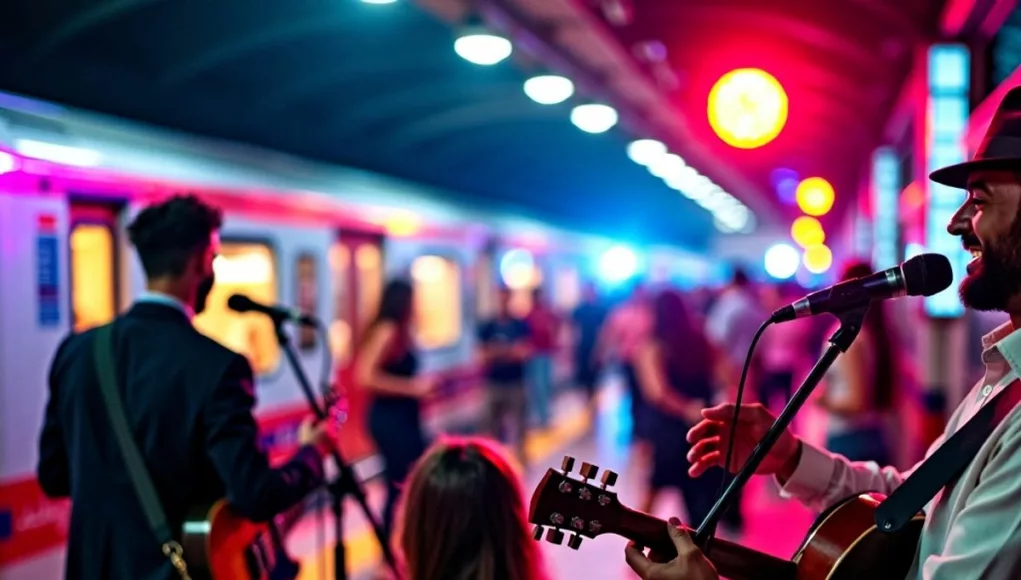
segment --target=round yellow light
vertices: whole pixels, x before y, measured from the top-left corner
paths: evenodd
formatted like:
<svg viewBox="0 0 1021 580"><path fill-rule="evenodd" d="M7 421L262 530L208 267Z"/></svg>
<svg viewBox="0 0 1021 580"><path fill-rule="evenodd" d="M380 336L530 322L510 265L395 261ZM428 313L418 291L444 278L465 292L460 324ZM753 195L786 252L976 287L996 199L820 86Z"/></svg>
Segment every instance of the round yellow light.
<svg viewBox="0 0 1021 580"><path fill-rule="evenodd" d="M813 216L822 216L829 212L834 204L835 194L833 186L827 181L820 177L809 177L798 184L796 191L796 200L799 207L804 213Z"/></svg>
<svg viewBox="0 0 1021 580"><path fill-rule="evenodd" d="M821 224L816 218L808 216L800 216L793 221L791 228L791 237L797 244L803 248L823 244L826 238Z"/></svg>
<svg viewBox="0 0 1021 580"><path fill-rule="evenodd" d="M823 244L817 244L806 248L803 257L803 264L808 271L814 274L820 274L826 272L832 265L832 254L830 249Z"/></svg>
<svg viewBox="0 0 1021 580"><path fill-rule="evenodd" d="M788 96L777 78L762 70L753 68L743 68L728 72L715 83L708 96L708 121L718 137L731 146L743 149L753 149L766 145L777 137L785 125L788 115Z"/></svg>

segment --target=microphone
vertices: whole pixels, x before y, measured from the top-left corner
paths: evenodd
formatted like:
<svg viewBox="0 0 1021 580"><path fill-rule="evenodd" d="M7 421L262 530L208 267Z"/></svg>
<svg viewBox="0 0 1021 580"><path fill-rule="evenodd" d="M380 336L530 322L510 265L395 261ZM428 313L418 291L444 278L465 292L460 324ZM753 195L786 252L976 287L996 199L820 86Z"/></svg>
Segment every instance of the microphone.
<svg viewBox="0 0 1021 580"><path fill-rule="evenodd" d="M227 300L227 305L230 309L240 313L253 312L257 312L268 315L276 323L287 321L292 321L302 325L311 326L318 326L318 321L313 317L296 310L277 306L265 305L255 301L244 295L240 294L234 294Z"/></svg>
<svg viewBox="0 0 1021 580"><path fill-rule="evenodd" d="M951 264L944 255L930 253L918 255L895 267L864 277L842 282L815 292L775 311L769 322L778 323L824 313L838 313L867 305L870 301L909 296L932 296L949 287L953 278Z"/></svg>

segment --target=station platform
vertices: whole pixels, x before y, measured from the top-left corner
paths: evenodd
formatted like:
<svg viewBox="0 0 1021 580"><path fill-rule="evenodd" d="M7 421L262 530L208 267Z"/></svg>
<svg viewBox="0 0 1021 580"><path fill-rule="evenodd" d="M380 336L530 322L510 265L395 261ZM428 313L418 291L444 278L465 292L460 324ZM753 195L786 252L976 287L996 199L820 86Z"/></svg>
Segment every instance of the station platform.
<svg viewBox="0 0 1021 580"><path fill-rule="evenodd" d="M648 469L629 458L630 421L623 409L623 388L615 381L609 381L601 391L595 421L590 420L583 400L576 393L566 393L556 400L554 427L547 431L530 433L527 444L529 463L524 475L526 495L530 495L549 467L559 468L563 455L575 456L577 466L584 460L619 474L615 489L621 502L632 507L638 504ZM778 557L789 558L802 541L814 517L798 503L781 499L769 479L756 476L750 483L744 495L745 530L738 536L720 536ZM608 535L584 540L579 550L543 542L547 568L552 578L632 579L636 577L625 564L623 555L626 539ZM320 538L315 516L306 517L291 533L288 542L292 555L302 561L301 580L330 580L334 579L332 556L332 519L328 512L322 516L324 537ZM368 580L378 577L379 549L358 507L350 501L345 514L345 532L349 577L353 580ZM676 515L685 521L680 496L665 494L653 512L663 519ZM383 489L379 482L370 482L367 486L370 504L377 511L383 503Z"/></svg>

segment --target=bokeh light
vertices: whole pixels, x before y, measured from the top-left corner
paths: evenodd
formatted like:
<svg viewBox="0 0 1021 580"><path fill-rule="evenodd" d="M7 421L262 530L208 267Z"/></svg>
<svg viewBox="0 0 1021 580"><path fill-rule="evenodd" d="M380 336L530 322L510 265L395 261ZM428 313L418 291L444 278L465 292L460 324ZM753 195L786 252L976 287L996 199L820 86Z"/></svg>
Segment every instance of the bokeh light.
<svg viewBox="0 0 1021 580"><path fill-rule="evenodd" d="M818 219L810 216L800 216L793 221L790 232L793 241L803 248L824 243L826 238L824 230Z"/></svg>
<svg viewBox="0 0 1021 580"><path fill-rule="evenodd" d="M806 214L813 216L821 216L826 214L833 208L835 197L834 187L822 177L812 177L804 179L796 188L796 199L798 207Z"/></svg>
<svg viewBox="0 0 1021 580"><path fill-rule="evenodd" d="M634 276L638 268L638 260L636 254L629 249L623 246L615 246L604 253L599 262L599 276L607 282L616 283L622 282Z"/></svg>
<svg viewBox="0 0 1021 580"><path fill-rule="evenodd" d="M832 265L833 258L831 250L825 244L818 244L805 249L803 257L803 262L806 269L813 274L820 274L826 272Z"/></svg>
<svg viewBox="0 0 1021 580"><path fill-rule="evenodd" d="M766 252L764 258L764 266L767 274L776 279L784 280L789 278L795 274L798 268L800 260L799 252L793 246L783 243L779 243L770 247Z"/></svg>
<svg viewBox="0 0 1021 580"><path fill-rule="evenodd" d="M786 205L792 206L796 205L796 190L800 180L798 173L792 169L784 168L778 168L771 172L771 182L780 201Z"/></svg>
<svg viewBox="0 0 1021 580"><path fill-rule="evenodd" d="M777 137L785 125L788 114L788 97L782 86L776 78L761 69L743 68L728 72L719 79L710 91L708 99L708 120L717 136L731 146L743 149L752 149L766 145Z"/></svg>
<svg viewBox="0 0 1021 580"><path fill-rule="evenodd" d="M512 249L503 256L500 262L500 272L502 280L507 287L513 290L528 288L534 278L536 269L533 256L528 251L521 249Z"/></svg>

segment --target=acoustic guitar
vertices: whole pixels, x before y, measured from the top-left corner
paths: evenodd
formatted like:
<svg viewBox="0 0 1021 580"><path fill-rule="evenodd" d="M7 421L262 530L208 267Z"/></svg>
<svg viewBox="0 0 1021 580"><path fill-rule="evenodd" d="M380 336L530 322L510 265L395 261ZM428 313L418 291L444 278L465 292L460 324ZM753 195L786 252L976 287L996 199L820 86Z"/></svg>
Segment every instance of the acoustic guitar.
<svg viewBox="0 0 1021 580"><path fill-rule="evenodd" d="M300 572L300 564L289 556L282 539L305 513L306 505L304 501L269 522L257 523L237 515L231 508L226 499L218 500L198 506L189 511L183 526L181 544L191 580L295 580Z"/></svg>
<svg viewBox="0 0 1021 580"><path fill-rule="evenodd" d="M707 556L722 577L737 580L904 580L913 564L924 518L920 513L896 533L886 533L878 530L874 522L874 512L885 496L870 493L847 498L819 516L790 561L718 539L712 540ZM608 489L616 483L617 474L605 469L598 487L594 482L599 467L583 462L579 471L580 479L570 476L575 458L566 456L560 471L549 469L534 492L530 502L529 519L536 526L532 535L538 540L544 536L551 543L562 545L566 531L569 535L567 543L571 549L579 549L583 539L608 534L622 536L667 557L676 555L665 521L627 507L619 502L616 493Z"/></svg>

